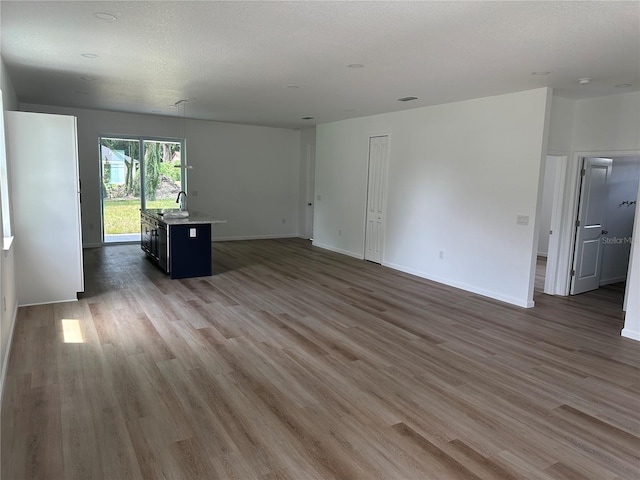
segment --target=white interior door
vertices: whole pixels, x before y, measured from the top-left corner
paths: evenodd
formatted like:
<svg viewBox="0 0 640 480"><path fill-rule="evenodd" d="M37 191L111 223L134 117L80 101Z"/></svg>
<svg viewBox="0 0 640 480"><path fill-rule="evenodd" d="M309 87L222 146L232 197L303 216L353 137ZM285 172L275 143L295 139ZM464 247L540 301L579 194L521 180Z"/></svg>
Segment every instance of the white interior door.
<svg viewBox="0 0 640 480"><path fill-rule="evenodd" d="M386 178L388 155L388 136L377 136L369 138L369 160L366 221L365 240L365 259L377 263L382 263L384 244L385 204L385 196Z"/></svg>
<svg viewBox="0 0 640 480"><path fill-rule="evenodd" d="M585 158L583 167L578 217L576 224L576 237L573 274L571 289L571 295L581 293L599 288L602 254L602 235L607 233L604 226L607 189L607 185L611 172L613 160L608 158Z"/></svg>
<svg viewBox="0 0 640 480"><path fill-rule="evenodd" d="M315 192L314 188L315 184L315 145L307 145L306 151L307 171L307 191L306 214L306 238L313 240L314 205L314 200Z"/></svg>

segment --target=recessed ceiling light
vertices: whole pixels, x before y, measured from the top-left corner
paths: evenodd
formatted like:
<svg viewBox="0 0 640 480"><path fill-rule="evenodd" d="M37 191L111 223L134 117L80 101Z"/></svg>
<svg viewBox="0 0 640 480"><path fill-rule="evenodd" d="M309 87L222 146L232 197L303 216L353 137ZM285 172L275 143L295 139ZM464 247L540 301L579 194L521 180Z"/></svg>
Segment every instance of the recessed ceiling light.
<svg viewBox="0 0 640 480"><path fill-rule="evenodd" d="M536 72L532 72L531 75L542 76L547 75L551 73L550 71L534 71Z"/></svg>
<svg viewBox="0 0 640 480"><path fill-rule="evenodd" d="M617 88L628 88L632 86L632 84L631 84L625 83L627 84L618 84L613 87Z"/></svg>
<svg viewBox="0 0 640 480"><path fill-rule="evenodd" d="M80 55L86 58L98 58L99 56L97 54L89 53L84 53Z"/></svg>
<svg viewBox="0 0 640 480"><path fill-rule="evenodd" d="M111 14L103 12L96 12L98 13L94 13L94 16L99 19L105 21L112 22L117 20L117 17Z"/></svg>
<svg viewBox="0 0 640 480"><path fill-rule="evenodd" d="M303 117L300 119L305 120L311 120L315 118L311 116L305 116L307 117Z"/></svg>
<svg viewBox="0 0 640 480"><path fill-rule="evenodd" d="M352 63L354 64L348 64L347 66L350 68L355 69L359 69L364 67L364 65L362 64L356 63Z"/></svg>
<svg viewBox="0 0 640 480"><path fill-rule="evenodd" d="M403 97L398 99L398 101L405 102L416 100L418 99L418 97L412 96L406 96L408 97Z"/></svg>
<svg viewBox="0 0 640 480"><path fill-rule="evenodd" d="M590 83L592 79L588 77L586 77L578 79L578 83L584 85Z"/></svg>
<svg viewBox="0 0 640 480"><path fill-rule="evenodd" d="M300 86L296 84L289 84L285 85L286 88L295 89L301 88L300 87Z"/></svg>

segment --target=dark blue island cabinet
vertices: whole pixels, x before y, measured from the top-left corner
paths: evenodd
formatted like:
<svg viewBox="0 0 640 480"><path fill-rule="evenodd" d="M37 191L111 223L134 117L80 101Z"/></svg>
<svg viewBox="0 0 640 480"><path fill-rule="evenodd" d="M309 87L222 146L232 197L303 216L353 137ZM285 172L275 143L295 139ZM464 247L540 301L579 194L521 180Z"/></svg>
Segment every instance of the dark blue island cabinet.
<svg viewBox="0 0 640 480"><path fill-rule="evenodd" d="M176 279L206 276L212 276L211 237L211 224L207 223L205 224L196 224L168 225L169 231L169 269L171 278Z"/></svg>

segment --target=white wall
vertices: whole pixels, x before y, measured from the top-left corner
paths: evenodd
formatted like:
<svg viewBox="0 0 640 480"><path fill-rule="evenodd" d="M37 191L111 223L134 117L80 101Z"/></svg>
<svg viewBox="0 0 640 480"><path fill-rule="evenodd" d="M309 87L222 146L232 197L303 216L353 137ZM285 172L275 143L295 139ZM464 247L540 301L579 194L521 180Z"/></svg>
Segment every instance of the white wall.
<svg viewBox="0 0 640 480"><path fill-rule="evenodd" d="M553 94L551 108L548 147L549 154L568 154L572 148L574 123L575 109L575 100L567 99Z"/></svg>
<svg viewBox="0 0 640 480"><path fill-rule="evenodd" d="M604 285L624 281L627 275L631 245L631 237L633 229L636 208L636 204L630 205L622 202L635 202L637 197L640 178L640 157L614 157L611 175L608 184L608 189L605 213L605 227L608 232L603 238L603 246L600 285Z"/></svg>
<svg viewBox="0 0 640 480"><path fill-rule="evenodd" d="M14 252L13 245L3 247L0 257L0 290L2 297L0 304L0 404L2 397L10 349L10 345L16 318L17 300ZM2 91L2 111L15 110L18 102L13 85L7 74L5 64L0 57L0 83ZM1 214L0 208L0 239L4 239ZM4 149L4 142L0 142L0 148ZM2 133L4 139L4 129Z"/></svg>
<svg viewBox="0 0 640 480"><path fill-rule="evenodd" d="M313 244L362 258L364 253L364 229L369 135L390 134L390 139L386 239L383 261L385 265L521 306L532 306L533 288L532 279L537 240L535 224L541 161L547 150L545 134L550 102L550 92L548 88L324 124L317 126L316 191L316 203ZM529 226L516 225L517 215L529 216ZM441 250L445 258L438 258Z"/></svg>
<svg viewBox="0 0 640 480"><path fill-rule="evenodd" d="M594 151L620 151L637 150L640 145L640 92L632 92L624 94L620 94L575 101L574 127L572 145L573 151L587 152Z"/></svg>
<svg viewBox="0 0 640 480"><path fill-rule="evenodd" d="M177 118L26 104L20 104L20 110L74 115L78 117L78 131L80 170L82 185L82 207L83 239L85 246L95 246L101 243L100 180L98 156L98 135L142 135L178 138L186 132L188 163L195 168L188 171L189 208L227 220L227 224L214 226L213 235L215 240L298 236L298 217L300 132L295 130L232 124Z"/></svg>

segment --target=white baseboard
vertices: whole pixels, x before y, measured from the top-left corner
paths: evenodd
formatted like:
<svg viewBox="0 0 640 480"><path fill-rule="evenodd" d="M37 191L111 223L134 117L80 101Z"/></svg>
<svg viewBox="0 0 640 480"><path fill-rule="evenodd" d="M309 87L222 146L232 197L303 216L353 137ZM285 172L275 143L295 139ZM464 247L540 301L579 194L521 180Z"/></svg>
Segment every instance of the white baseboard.
<svg viewBox="0 0 640 480"><path fill-rule="evenodd" d="M314 246L345 255L355 258L363 260L364 259L363 255L352 252L327 245L319 243L314 241L312 244Z"/></svg>
<svg viewBox="0 0 640 480"><path fill-rule="evenodd" d="M484 289L475 286L428 274L428 273L416 270L392 263L383 262L384 266L420 277L429 280L483 296L524 308L530 308L534 307L534 302L525 300L518 298L504 295L499 293Z"/></svg>
<svg viewBox="0 0 640 480"><path fill-rule="evenodd" d="M621 332L621 336L627 338L632 339L638 341L640 341L640 331L637 331L631 330L627 328L623 328Z"/></svg>
<svg viewBox="0 0 640 480"><path fill-rule="evenodd" d="M26 304L21 304L17 306L21 307L35 306L42 305L56 304L59 303L76 302L78 301L77 294L76 297L73 297L68 299L64 299L52 301L34 303Z"/></svg>
<svg viewBox="0 0 640 480"><path fill-rule="evenodd" d="M603 286L612 284L617 283L624 282L628 279L627 278L626 276L622 276L620 277L608 279L600 279L600 281L599 286Z"/></svg>
<svg viewBox="0 0 640 480"><path fill-rule="evenodd" d="M7 346L5 354L2 360L2 369L0 381L0 409L1 407L4 393L4 389L6 382L6 378L12 343L15 326L17 318L17 314L18 308L17 302L15 302L14 309L12 313L11 324Z"/></svg>
<svg viewBox="0 0 640 480"><path fill-rule="evenodd" d="M262 235L240 236L218 237L212 238L212 242L223 241L231 241L254 240L269 239L292 238L296 238L299 236L296 234L275 234L271 235Z"/></svg>

